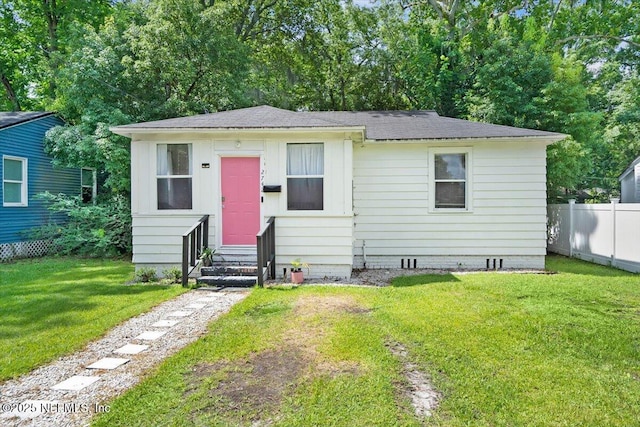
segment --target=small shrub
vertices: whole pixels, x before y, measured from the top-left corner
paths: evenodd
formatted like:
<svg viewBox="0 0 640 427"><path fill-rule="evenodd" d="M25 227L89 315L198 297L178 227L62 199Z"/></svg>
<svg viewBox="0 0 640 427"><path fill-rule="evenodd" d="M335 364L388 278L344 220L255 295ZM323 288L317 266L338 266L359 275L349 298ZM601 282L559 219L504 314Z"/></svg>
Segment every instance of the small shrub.
<svg viewBox="0 0 640 427"><path fill-rule="evenodd" d="M173 268L164 269L162 273L165 279L166 279L172 283L181 283L182 277L182 272L180 268L176 267L171 267Z"/></svg>
<svg viewBox="0 0 640 427"><path fill-rule="evenodd" d="M145 283L158 281L156 270L153 268L147 267L136 270L134 278L136 282L143 282Z"/></svg>

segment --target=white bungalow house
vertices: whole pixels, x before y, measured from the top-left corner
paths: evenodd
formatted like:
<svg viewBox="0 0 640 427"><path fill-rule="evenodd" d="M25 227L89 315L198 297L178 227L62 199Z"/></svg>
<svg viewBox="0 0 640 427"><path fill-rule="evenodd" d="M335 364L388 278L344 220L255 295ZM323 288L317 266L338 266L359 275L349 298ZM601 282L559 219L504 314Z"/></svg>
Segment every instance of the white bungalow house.
<svg viewBox="0 0 640 427"><path fill-rule="evenodd" d="M620 203L640 203L640 157L637 157L620 176L619 179L621 187L621 194Z"/></svg>
<svg viewBox="0 0 640 427"><path fill-rule="evenodd" d="M209 244L223 254L255 251L256 234L271 216L276 218L275 237L278 276L297 257L310 264L312 277L350 277L353 268L420 268L503 269L543 268L546 251L546 146L564 138L563 134L480 123L443 117L432 111L296 112L266 106L114 127L111 131L131 138L133 241L133 262L138 266L162 268L181 263L182 234L204 215L210 215Z"/></svg>

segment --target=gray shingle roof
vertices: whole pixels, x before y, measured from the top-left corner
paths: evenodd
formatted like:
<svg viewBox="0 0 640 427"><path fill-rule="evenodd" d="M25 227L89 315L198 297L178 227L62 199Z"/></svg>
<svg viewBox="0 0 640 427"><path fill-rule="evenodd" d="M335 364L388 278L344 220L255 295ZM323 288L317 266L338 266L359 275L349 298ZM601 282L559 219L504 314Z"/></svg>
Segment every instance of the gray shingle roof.
<svg viewBox="0 0 640 427"><path fill-rule="evenodd" d="M0 112L0 129L10 126L18 124L43 117L53 114L52 112Z"/></svg>
<svg viewBox="0 0 640 427"><path fill-rule="evenodd" d="M522 137L551 137L560 140L564 135L556 133L476 122L439 116L435 111L399 111L327 112L295 112L267 106L260 106L222 112L113 127L114 132L127 134L131 132L146 130L152 131L190 129L210 129L214 130L233 129L340 128L348 127L365 128L366 139L377 140L455 139L466 138Z"/></svg>

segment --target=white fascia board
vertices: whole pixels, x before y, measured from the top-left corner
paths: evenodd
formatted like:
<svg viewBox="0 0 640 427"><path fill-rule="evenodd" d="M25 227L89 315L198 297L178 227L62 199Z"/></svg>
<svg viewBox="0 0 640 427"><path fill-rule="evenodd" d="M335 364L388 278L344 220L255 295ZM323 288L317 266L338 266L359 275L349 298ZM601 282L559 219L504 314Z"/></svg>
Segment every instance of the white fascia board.
<svg viewBox="0 0 640 427"><path fill-rule="evenodd" d="M570 135L558 134L555 136L521 136L499 137L480 137L458 138L444 138L422 139L411 139L401 140L389 139L383 140L365 139L364 144L371 144L375 145L384 144L422 144L439 145L444 143L449 144L467 144L477 142L522 142L526 141L531 142L537 142L549 145L562 140Z"/></svg>
<svg viewBox="0 0 640 427"><path fill-rule="evenodd" d="M623 181L630 173L634 171L634 169L633 168L629 168L626 170L620 175L618 179L619 181Z"/></svg>
<svg viewBox="0 0 640 427"><path fill-rule="evenodd" d="M246 134L267 133L275 134L276 133L286 133L293 132L306 133L329 132L364 132L365 126L325 127L289 127L267 128L126 128L117 126L108 128L112 132L130 138L136 134L163 134L186 133L196 133L217 134L233 132Z"/></svg>
<svg viewBox="0 0 640 427"><path fill-rule="evenodd" d="M621 181L626 178L626 176L632 172L634 172L636 165L640 164L640 157L639 157L635 159L619 177L619 181Z"/></svg>

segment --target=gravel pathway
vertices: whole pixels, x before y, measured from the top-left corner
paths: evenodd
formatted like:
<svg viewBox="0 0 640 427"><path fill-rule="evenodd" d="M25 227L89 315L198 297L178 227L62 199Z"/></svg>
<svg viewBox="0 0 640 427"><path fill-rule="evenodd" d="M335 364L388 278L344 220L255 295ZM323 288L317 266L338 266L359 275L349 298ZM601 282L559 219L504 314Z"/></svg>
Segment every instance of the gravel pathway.
<svg viewBox="0 0 640 427"><path fill-rule="evenodd" d="M94 413L109 410L108 402L139 382L148 371L170 355L206 334L208 323L229 310L231 306L245 298L249 291L231 291L217 292L192 291L159 305L151 311L131 319L111 330L105 337L89 344L82 350L39 368L15 380L7 381L0 385L0 426L88 426ZM74 376L99 377L96 382L78 391L58 390L52 387ZM104 357L131 359L127 363L112 370L86 368ZM145 345L150 347L137 354L118 354L113 351L128 344ZM135 337L146 331L167 331L164 335L154 340L143 340ZM178 321L174 326L165 326L176 322L164 322L152 327L154 323L167 320Z"/></svg>

